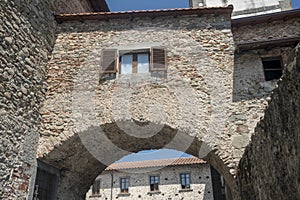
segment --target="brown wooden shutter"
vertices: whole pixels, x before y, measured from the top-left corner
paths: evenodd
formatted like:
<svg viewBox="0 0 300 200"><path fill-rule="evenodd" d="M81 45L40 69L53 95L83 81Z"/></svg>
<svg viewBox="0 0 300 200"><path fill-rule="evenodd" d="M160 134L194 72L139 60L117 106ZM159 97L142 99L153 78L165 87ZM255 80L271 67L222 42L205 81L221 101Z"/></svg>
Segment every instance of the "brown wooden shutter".
<svg viewBox="0 0 300 200"><path fill-rule="evenodd" d="M154 71L163 71L167 70L167 57L166 50L162 47L152 47L151 50L151 70Z"/></svg>
<svg viewBox="0 0 300 200"><path fill-rule="evenodd" d="M102 55L101 70L102 73L116 73L117 71L117 50L115 49L107 49L102 51Z"/></svg>

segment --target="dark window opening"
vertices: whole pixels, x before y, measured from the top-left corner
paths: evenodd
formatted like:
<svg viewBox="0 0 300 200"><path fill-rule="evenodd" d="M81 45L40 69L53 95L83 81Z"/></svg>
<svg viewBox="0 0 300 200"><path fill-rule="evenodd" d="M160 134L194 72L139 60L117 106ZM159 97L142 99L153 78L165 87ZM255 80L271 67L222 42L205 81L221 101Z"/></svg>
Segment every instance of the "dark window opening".
<svg viewBox="0 0 300 200"><path fill-rule="evenodd" d="M121 193L128 193L129 191L129 178L128 177L126 178L121 178L120 181L120 187Z"/></svg>
<svg viewBox="0 0 300 200"><path fill-rule="evenodd" d="M159 176L150 176L150 191L159 191Z"/></svg>
<svg viewBox="0 0 300 200"><path fill-rule="evenodd" d="M272 58L263 58L262 61L263 66L264 70L265 80L268 81L278 79L282 76L282 61L281 57L274 57Z"/></svg>
<svg viewBox="0 0 300 200"><path fill-rule="evenodd" d="M190 189L190 174L186 173L187 174L180 174L181 188L184 189Z"/></svg>
<svg viewBox="0 0 300 200"><path fill-rule="evenodd" d="M211 168L211 174L212 180L213 192L214 200L227 200L225 192L225 183L223 177L219 174L217 170L212 167Z"/></svg>

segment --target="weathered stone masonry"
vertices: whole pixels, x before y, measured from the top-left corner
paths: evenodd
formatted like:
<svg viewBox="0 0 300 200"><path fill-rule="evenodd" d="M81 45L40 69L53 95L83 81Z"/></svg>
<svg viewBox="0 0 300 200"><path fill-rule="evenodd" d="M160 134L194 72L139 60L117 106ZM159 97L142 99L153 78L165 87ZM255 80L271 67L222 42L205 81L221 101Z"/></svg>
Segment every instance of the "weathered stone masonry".
<svg viewBox="0 0 300 200"><path fill-rule="evenodd" d="M256 91L255 97L268 99L269 105L264 114L264 117L257 126L251 140L251 144L247 147L239 165L239 170L238 181L241 199L298 199L299 195L299 159L299 69L299 47L294 51L294 44L299 41L300 22L299 11L290 11L273 15L237 20L233 20L233 33L238 53L236 53L235 63L244 75L240 81L247 83L248 87L236 87L235 91L240 98L249 98L249 95ZM282 60L285 68L284 74L277 87L277 81L263 82L264 76L248 76L256 74L253 72L262 70L261 57L273 57L282 56ZM274 89L272 96L268 97L265 93ZM245 96L239 94L244 90ZM268 24L263 20L269 19ZM235 70L235 74L241 73Z"/></svg>
<svg viewBox="0 0 300 200"><path fill-rule="evenodd" d="M236 47L235 59L234 80L233 86L234 100L235 101L246 99L259 98L264 99L269 98L271 92L275 87L277 83L277 80L269 81L265 81L262 63L262 58L269 57L282 57L282 63L284 68L288 63L288 58L300 38L300 21L299 12L295 11L289 11L277 14L273 14L248 18L232 20L232 30ZM269 23L265 21L269 19Z"/></svg>
<svg viewBox="0 0 300 200"><path fill-rule="evenodd" d="M84 195L94 179L104 168L93 156L97 158L106 165L129 153L145 149L167 147L188 152L201 158L203 152L198 153L202 142L214 149L206 158L225 178L234 191L235 183L233 177L237 172L237 165L249 140L256 124L260 118L266 105L266 101L262 99L251 99L233 102L233 85L234 49L229 16L217 10L212 14L204 14L200 8L198 16L192 15L177 16L136 17L130 19L84 20L84 14L76 20L67 22L68 14L59 27L57 40L54 49L52 58L47 67L47 89L46 100L42 109L42 124L39 144L38 157L44 161L63 170L60 187L60 199L66 194L73 198ZM120 50L141 49L153 46L165 46L168 51L168 76L166 81L159 81L148 75L144 77L135 76L129 77L121 76L99 83L101 50L108 48L116 48ZM157 136L146 139L138 139L127 135L127 131L139 124L151 123L154 129L160 130ZM127 152L113 150L107 147L106 136L118 147ZM127 111L124 99L130 93L131 108ZM143 112L152 109L150 105L159 105L161 110L153 112ZM83 157L90 161L85 163L76 162ZM84 144L90 144L89 152L85 149ZM186 150L181 144L191 144ZM95 171L89 171L87 167L94 167ZM84 98L78 99L77 94L81 94ZM175 135L179 136L169 145ZM89 97L92 93L93 97L94 103ZM83 176L85 180L76 180ZM95 151L94 155L90 154L91 150ZM71 147L77 145L77 149Z"/></svg>
<svg viewBox="0 0 300 200"><path fill-rule="evenodd" d="M40 121L40 115L39 110L45 89L43 82L45 78L45 62L47 61L54 39L55 24L52 7L52 1L24 1L2 0L0 4L0 72L0 155L0 199L25 199L27 196L35 179L36 163L36 152L38 140L38 125Z"/></svg>
<svg viewBox="0 0 300 200"><path fill-rule="evenodd" d="M300 142L299 137L300 131L299 127L300 119L300 75L300 54L299 45L291 55L289 64L286 68L285 73L279 83L272 96L272 100L265 112L264 119L260 122L255 130L255 133L252 137L251 144L247 147L239 166L240 171L238 180L242 199L299 199L300 190L299 179L300 175L299 166L299 158Z"/></svg>
<svg viewBox="0 0 300 200"><path fill-rule="evenodd" d="M299 122L298 82L299 64L293 63L277 89L264 119L258 127L252 143L244 155L244 148L249 144L249 139L267 104L266 99L275 85L264 84L259 55L283 55L283 62L287 63L287 54L293 47L288 45L283 48L253 50L249 51L252 57L248 53L235 54L228 15L219 13L171 17L154 17L89 21L65 22L58 29L55 50L46 72L44 66L55 39L54 35L55 25L51 1L12 1L2 0L0 8L0 53L0 98L0 198L9 199L25 199L30 194L34 181L36 166L35 154L38 147L38 157L60 169L62 178L59 190L61 199L81 199L95 177L108 164L128 153L143 149L164 147L180 132L179 137L166 147L182 150L186 150L182 143L192 144L186 151L198 157L201 143L209 144L216 151L207 156L208 161L224 176L235 192L235 182L231 176L237 174L237 165L241 157L239 181L242 198L247 199L295 199L299 193L299 182L297 182L299 146L297 126ZM169 69L167 82L158 79L135 77L130 81L125 77L119 77L99 84L100 60L99 52L103 49L111 47L127 49L149 47L153 45L166 46L168 50ZM293 18L288 20L272 23L269 32L264 28L270 24L233 29L236 44L246 42L254 38L258 40L274 40L299 36L299 19ZM99 155L92 155L84 145L102 129L113 143L128 152L107 153L106 142L95 140L101 144L96 149ZM141 140L128 136L118 126L126 130L137 124L143 126L150 122L155 127L162 128L156 137ZM86 110L86 99L73 102L74 93L83 91L95 91L96 100L92 110ZM131 100L135 106L123 113L125 104L115 99L122 99L129 89L133 90ZM149 111L152 104L161 105L158 117L144 112L145 106ZM86 77L77 72L91 76L90 85L80 84ZM255 37L246 35L254 29L260 36ZM94 156L103 158L106 163L101 164ZM45 101L41 110L39 108L46 92ZM187 105L194 105L196 100L198 106L191 109ZM84 125L83 130L77 129L77 125ZM47 86L42 84L47 77ZM86 136L86 141L82 141L82 135ZM128 87L132 80L137 82ZM214 140L210 139L211 134L215 136ZM88 171L93 166L95 171ZM38 132L40 137L38 146ZM250 65L253 60L256 64Z"/></svg>

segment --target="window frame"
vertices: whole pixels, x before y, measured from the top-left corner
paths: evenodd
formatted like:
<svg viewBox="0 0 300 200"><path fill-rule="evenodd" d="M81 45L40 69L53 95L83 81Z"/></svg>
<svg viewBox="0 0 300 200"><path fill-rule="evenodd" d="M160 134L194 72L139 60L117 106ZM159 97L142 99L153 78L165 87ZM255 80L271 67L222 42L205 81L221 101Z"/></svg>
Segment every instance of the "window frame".
<svg viewBox="0 0 300 200"><path fill-rule="evenodd" d="M264 75L265 82L266 81L278 80L280 78L267 79L267 77L266 73L274 71L281 71L281 75L282 77L284 67L282 57L280 56L272 56L267 57L261 57L261 61ZM279 61L280 65L280 68L272 68L266 69L265 66L264 62L268 62L269 61Z"/></svg>
<svg viewBox="0 0 300 200"><path fill-rule="evenodd" d="M180 173L179 177L180 181L180 185L182 190L190 190L191 188L191 173L189 172L183 172L185 173ZM186 187L187 177L188 174L189 176L189 187L187 187L183 188L182 176L184 175L184 183Z"/></svg>
<svg viewBox="0 0 300 200"><path fill-rule="evenodd" d="M137 49L139 50L125 51L120 51L119 49L118 60L118 74L123 75L122 72L122 56L127 55L131 55L133 56L132 61L132 73L130 74L139 74L138 71L138 61L137 59L139 54L146 54L148 55L149 73L151 72L151 66L150 68L151 62L151 57L150 59L151 54L151 50L149 49ZM122 53L123 52L125 53Z"/></svg>
<svg viewBox="0 0 300 200"><path fill-rule="evenodd" d="M120 177L120 193L123 194L129 194L130 179L130 177ZM123 191L122 187L123 186L122 183L123 178L125 180L124 185L125 183L125 187ZM128 184L127 191L125 191L126 189L126 183L128 180Z"/></svg>
<svg viewBox="0 0 300 200"><path fill-rule="evenodd" d="M149 175L149 180L150 192L159 192L160 177L159 175ZM152 191L151 182L151 178L154 177L154 183L153 186L154 184L153 189ZM155 183L156 185L155 180L156 176L158 178L157 187L157 189L155 189Z"/></svg>

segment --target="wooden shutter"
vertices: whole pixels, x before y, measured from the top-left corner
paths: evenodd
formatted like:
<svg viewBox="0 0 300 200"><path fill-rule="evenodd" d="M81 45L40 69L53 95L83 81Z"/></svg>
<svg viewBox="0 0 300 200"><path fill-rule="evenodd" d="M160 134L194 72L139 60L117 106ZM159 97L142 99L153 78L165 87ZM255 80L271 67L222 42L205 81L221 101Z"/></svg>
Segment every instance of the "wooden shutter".
<svg viewBox="0 0 300 200"><path fill-rule="evenodd" d="M116 73L117 71L117 50L115 49L107 49L102 51L101 66L101 72L104 73Z"/></svg>
<svg viewBox="0 0 300 200"><path fill-rule="evenodd" d="M163 71L167 70L167 57L166 50L162 47L152 47L151 50L151 68L149 68L153 71Z"/></svg>

